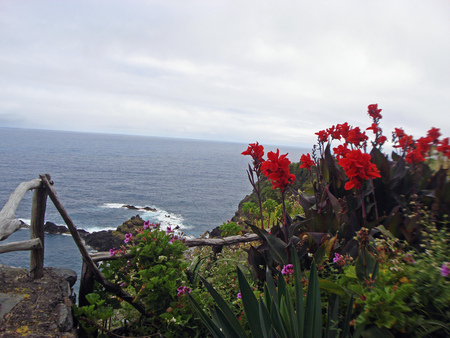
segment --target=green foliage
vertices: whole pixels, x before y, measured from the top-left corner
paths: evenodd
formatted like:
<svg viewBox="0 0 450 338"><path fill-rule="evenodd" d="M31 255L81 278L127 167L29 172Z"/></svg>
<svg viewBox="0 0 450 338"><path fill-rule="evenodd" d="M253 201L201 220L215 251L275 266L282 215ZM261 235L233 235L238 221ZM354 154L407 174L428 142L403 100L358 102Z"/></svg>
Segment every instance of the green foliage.
<svg viewBox="0 0 450 338"><path fill-rule="evenodd" d="M186 247L170 229L163 231L156 225L152 225L146 230L137 230L137 234L133 241L134 245L129 245L116 252L117 259L106 261L100 267L104 275L112 282L122 286L129 293L144 304L146 311L151 317L142 317L128 304L123 302L99 287L95 294L107 305L114 309L114 320L119 324L126 324L127 334L138 335L161 333L168 337L193 337L203 334L203 326L199 318L194 316L191 306L185 295L176 290L181 286L187 284L185 270L188 265L184 258ZM127 259L122 254L127 248L134 257Z"/></svg>
<svg viewBox="0 0 450 338"><path fill-rule="evenodd" d="M108 326L106 324L114 314L114 310L111 306L107 305L105 299L100 299L100 295L96 293L91 293L86 296L86 300L91 304L81 307L73 306L74 314L79 321L83 329L85 334L89 337L97 336L97 326L93 325L92 322L100 322L104 327Z"/></svg>
<svg viewBox="0 0 450 338"><path fill-rule="evenodd" d="M228 222L224 222L220 227L222 237L234 236L237 235L242 234L242 229L239 225L232 221L226 221Z"/></svg>
<svg viewBox="0 0 450 338"><path fill-rule="evenodd" d="M350 311L345 315L343 330L338 328L338 313L336 309L329 311L327 324L322 324L322 310L318 276L316 267L313 262L308 284L308 289L305 303L303 297L303 290L300 264L293 250L294 292L294 298L290 293L284 276L280 273L276 281L268 271L267 278L262 297L257 297L239 268L237 270L240 289L245 313L247 317L249 330L253 337L322 337L324 325L328 337L338 337L340 331L344 337L348 334L348 322ZM239 322L227 304L210 283L203 279L206 287L214 299L216 303L210 310L211 318L206 314L194 297L189 297L193 305L214 337L249 337L249 332Z"/></svg>

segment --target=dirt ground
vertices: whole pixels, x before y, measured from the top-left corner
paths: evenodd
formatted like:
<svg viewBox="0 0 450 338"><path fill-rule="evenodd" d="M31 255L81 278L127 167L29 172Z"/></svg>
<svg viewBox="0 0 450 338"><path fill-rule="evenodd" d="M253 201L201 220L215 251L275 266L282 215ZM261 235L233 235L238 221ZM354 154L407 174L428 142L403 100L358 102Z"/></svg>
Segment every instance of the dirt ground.
<svg viewBox="0 0 450 338"><path fill-rule="evenodd" d="M68 296L70 294L68 283L51 268L44 268L44 277L38 280L31 279L27 270L22 268L15 268L0 266L0 293L2 297L0 308L3 306L3 312L9 311L0 320L0 337L16 337L20 336L33 337L76 337L75 331L72 329L73 323L71 312L71 302Z"/></svg>

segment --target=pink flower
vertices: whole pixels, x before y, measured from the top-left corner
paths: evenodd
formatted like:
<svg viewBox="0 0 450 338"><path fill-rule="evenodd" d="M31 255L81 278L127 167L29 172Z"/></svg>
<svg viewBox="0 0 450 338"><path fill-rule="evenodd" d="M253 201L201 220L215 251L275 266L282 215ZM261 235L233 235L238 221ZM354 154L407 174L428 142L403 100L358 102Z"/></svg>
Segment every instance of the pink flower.
<svg viewBox="0 0 450 338"><path fill-rule="evenodd" d="M131 240L132 240L132 235L131 233L127 233L126 235L125 233L125 237L124 242L127 243Z"/></svg>
<svg viewBox="0 0 450 338"><path fill-rule="evenodd" d="M450 274L450 263L448 262L444 262L446 263L442 264L440 271L441 269L441 275L444 277L448 277Z"/></svg>
<svg viewBox="0 0 450 338"><path fill-rule="evenodd" d="M170 243L172 243L179 240L179 239L178 235L174 235L174 237L173 235L169 242Z"/></svg>
<svg viewBox="0 0 450 338"><path fill-rule="evenodd" d="M338 253L335 253L334 255L335 257L333 259L333 263L338 263L344 260L344 257Z"/></svg>
<svg viewBox="0 0 450 338"><path fill-rule="evenodd" d="M181 286L177 288L177 294L178 296L186 294L190 294L191 293L191 289L189 287L185 286Z"/></svg>
<svg viewBox="0 0 450 338"><path fill-rule="evenodd" d="M242 299L242 296L240 290L237 294L237 299Z"/></svg>
<svg viewBox="0 0 450 338"><path fill-rule="evenodd" d="M293 274L294 270L293 271L293 266L292 264L288 264L284 266L282 270L282 274L285 275L289 275Z"/></svg>
<svg viewBox="0 0 450 338"><path fill-rule="evenodd" d="M111 257L115 255L119 250L118 250L113 247L113 248L109 250L110 254Z"/></svg>

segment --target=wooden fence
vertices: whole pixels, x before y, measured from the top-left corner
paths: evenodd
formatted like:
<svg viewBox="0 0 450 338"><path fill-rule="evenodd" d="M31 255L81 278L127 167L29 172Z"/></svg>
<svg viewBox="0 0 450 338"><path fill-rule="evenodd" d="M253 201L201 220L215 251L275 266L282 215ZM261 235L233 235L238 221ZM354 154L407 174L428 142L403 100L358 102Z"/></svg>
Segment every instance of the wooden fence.
<svg viewBox="0 0 450 338"><path fill-rule="evenodd" d="M93 291L94 280L100 282L106 289L129 303L141 313L146 315L144 305L138 301L134 301L134 297L126 292L118 285L112 283L98 270L98 263L105 260L116 259L110 256L109 252L99 252L89 254L79 234L75 225L59 199L54 188L50 176L45 174L34 180L21 183L12 194L0 213L0 242L23 226L22 222L14 217L19 204L29 189L33 191L30 230L30 240L0 244L0 253L16 251L30 250L30 276L35 279L42 278L44 271L44 226L47 197L49 197L65 222L82 256L83 264L80 281L79 300L79 306L87 305L85 295ZM185 243L188 247L205 246L218 246L227 245L258 240L258 236L254 234L245 234L245 235L222 238L198 239L186 239Z"/></svg>

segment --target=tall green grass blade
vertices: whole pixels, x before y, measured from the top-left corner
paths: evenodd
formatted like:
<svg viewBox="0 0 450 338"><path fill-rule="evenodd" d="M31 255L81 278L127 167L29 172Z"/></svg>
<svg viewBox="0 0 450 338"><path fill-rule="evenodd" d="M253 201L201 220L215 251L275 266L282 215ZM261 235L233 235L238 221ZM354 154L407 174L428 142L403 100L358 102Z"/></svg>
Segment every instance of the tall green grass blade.
<svg viewBox="0 0 450 338"><path fill-rule="evenodd" d="M330 298L328 306L327 321L325 336L327 338L333 338L338 337L338 320L339 308L339 296L335 294L333 294Z"/></svg>
<svg viewBox="0 0 450 338"><path fill-rule="evenodd" d="M291 315L289 312L287 304L288 301L284 295L281 297L280 312L281 318L283 322L286 331L288 335L288 337L294 337L293 334L292 326Z"/></svg>
<svg viewBox="0 0 450 338"><path fill-rule="evenodd" d="M292 298L289 292L284 276L280 272L278 280L278 296L280 300L284 296L285 308L282 307L280 302L280 310L285 324L291 337L296 336L296 331L298 331L298 325L293 303Z"/></svg>
<svg viewBox="0 0 450 338"><path fill-rule="evenodd" d="M301 268L297 253L294 246L292 246L292 259L294 270L295 297L296 317L297 317L295 322L298 327L297 328L299 336L304 332L304 315L303 292L303 287L301 281L302 277Z"/></svg>
<svg viewBox="0 0 450 338"><path fill-rule="evenodd" d="M243 337L241 338L247 337L247 335L243 336L238 334L232 325L225 316L223 312L216 306L215 306L210 310L213 318L216 323L216 324L220 324L219 327L223 330L221 330L225 335L225 337Z"/></svg>
<svg viewBox="0 0 450 338"><path fill-rule="evenodd" d="M246 333L237 319L235 315L223 298L218 293L207 280L200 276L203 283L221 310L228 321L233 327L239 337L247 337Z"/></svg>
<svg viewBox="0 0 450 338"><path fill-rule="evenodd" d="M203 310L196 301L189 293L188 297L193 307L197 311L200 316L201 319L204 324L208 329L210 331L214 338L225 338L224 334L221 332L219 328Z"/></svg>
<svg viewBox="0 0 450 338"><path fill-rule="evenodd" d="M274 329L280 337L284 337L289 338L286 328L281 317L280 310L277 304L273 301L272 302L272 310L270 314L272 322L273 327Z"/></svg>
<svg viewBox="0 0 450 338"><path fill-rule="evenodd" d="M269 292L269 290L267 286L267 283L264 284L264 289L263 298L267 309L270 314L271 308L272 298Z"/></svg>
<svg viewBox="0 0 450 338"><path fill-rule="evenodd" d="M267 269L266 272L266 284L271 297L277 304L279 304L278 295L276 287L271 273L269 269ZM268 307L269 309L269 305L267 305ZM267 301L266 304L268 304Z"/></svg>
<svg viewBox="0 0 450 338"><path fill-rule="evenodd" d="M317 269L314 261L311 268L307 294L306 299L305 315L304 324L304 337L313 338L318 338L322 337L322 329L321 306L321 299L318 278Z"/></svg>
<svg viewBox="0 0 450 338"><path fill-rule="evenodd" d="M350 323L352 315L353 309L354 297L352 293L352 295L346 310L346 314L343 322L342 337L348 337L350 334Z"/></svg>
<svg viewBox="0 0 450 338"><path fill-rule="evenodd" d="M242 297L242 300L247 318L253 337L262 337L261 323L259 316L259 307L258 302L255 296L242 271L237 267L238 280Z"/></svg>
<svg viewBox="0 0 450 338"><path fill-rule="evenodd" d="M261 323L261 327L263 335L264 338L269 338L270 336L271 320L270 315L265 303L260 299L258 302L259 306L259 314Z"/></svg>

